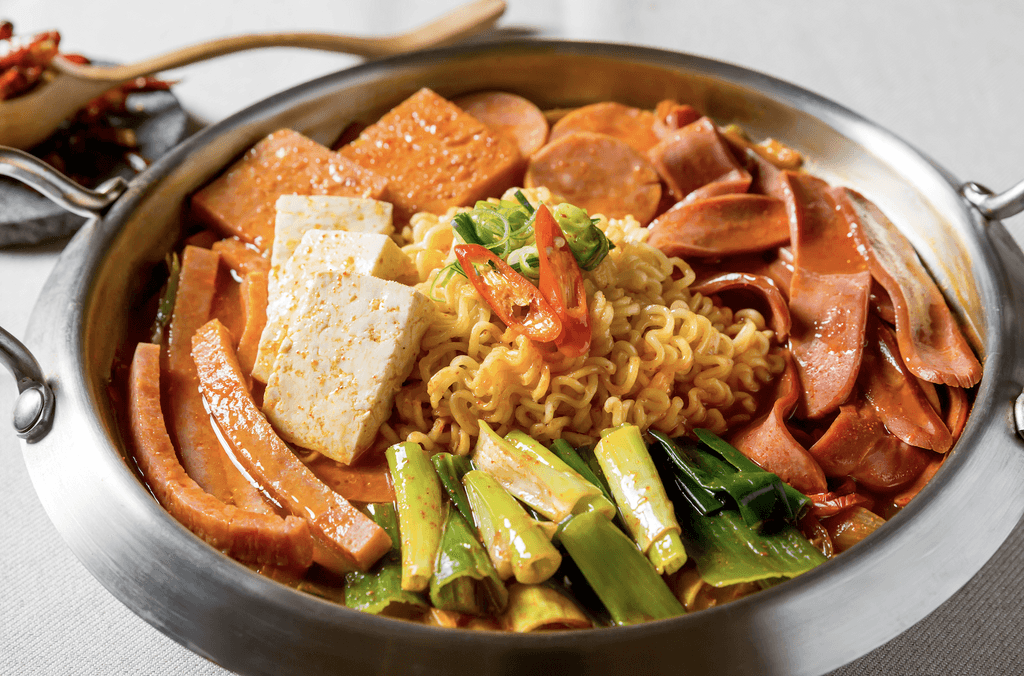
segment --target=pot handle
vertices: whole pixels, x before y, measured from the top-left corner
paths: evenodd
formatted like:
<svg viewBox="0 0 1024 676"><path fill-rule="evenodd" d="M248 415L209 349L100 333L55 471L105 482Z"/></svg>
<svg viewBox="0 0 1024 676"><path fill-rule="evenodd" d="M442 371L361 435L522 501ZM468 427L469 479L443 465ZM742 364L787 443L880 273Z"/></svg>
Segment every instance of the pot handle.
<svg viewBox="0 0 1024 676"><path fill-rule="evenodd" d="M0 361L13 373L20 391L13 412L13 424L17 435L30 442L38 441L50 431L54 413L54 396L52 390L46 382L39 364L29 350L12 335L0 326Z"/></svg>
<svg viewBox="0 0 1024 676"><path fill-rule="evenodd" d="M126 191L127 183L122 177L116 177L103 183L95 190L86 189L35 157L17 149L0 146L0 175L8 176L27 184L69 211L87 217L98 217ZM50 430L54 416L55 398L37 361L28 349L10 333L0 327L0 362L10 370L16 379L19 390L12 417L13 425L18 436L30 442L41 440Z"/></svg>
<svg viewBox="0 0 1024 676"><path fill-rule="evenodd" d="M967 183L961 187L961 193L966 200L979 211L982 216L989 220L999 220L1013 216L1024 211L1024 180L1003 193L994 193L986 187L973 182ZM1014 420L1018 436L1024 439L1024 391L1015 399L1014 410Z"/></svg>
<svg viewBox="0 0 1024 676"><path fill-rule="evenodd" d="M98 216L123 194L129 185L122 177L115 177L103 183L95 190L90 190L79 185L52 167L26 152L5 146L0 146L0 174L16 179L30 186L67 210L86 217Z"/></svg>
<svg viewBox="0 0 1024 676"><path fill-rule="evenodd" d="M988 220L999 220L1010 217L1024 211L1024 181L1022 181L1003 193L994 193L986 187L973 182L968 183L961 187L961 192L965 199L981 213Z"/></svg>

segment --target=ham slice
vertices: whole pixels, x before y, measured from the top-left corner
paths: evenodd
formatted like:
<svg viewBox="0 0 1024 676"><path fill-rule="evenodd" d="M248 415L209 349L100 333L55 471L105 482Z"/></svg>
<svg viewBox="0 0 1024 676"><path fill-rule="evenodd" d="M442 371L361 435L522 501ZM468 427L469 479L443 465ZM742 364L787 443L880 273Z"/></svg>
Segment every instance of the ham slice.
<svg viewBox="0 0 1024 676"><path fill-rule="evenodd" d="M357 569L365 571L391 548L392 541L385 531L341 496L320 482L280 438L260 411L246 389L243 376L226 330L217 320L211 320L193 336L193 354L203 392L213 417L241 463L292 514L302 516L308 521L315 541L314 560L338 574Z"/></svg>
<svg viewBox="0 0 1024 676"><path fill-rule="evenodd" d="M907 486L923 473L935 455L929 451L912 446L887 433L884 425L870 405L841 405L839 414L822 437L810 447L810 452L828 477L850 477L871 490L887 491Z"/></svg>
<svg viewBox="0 0 1024 676"><path fill-rule="evenodd" d="M738 432L731 440L731 444L764 469L774 473L798 490L806 494L823 493L828 490L825 474L811 455L792 435L785 423L796 407L799 395L799 383L795 366L788 352L783 352L786 362L786 369L778 381L773 407L768 413Z"/></svg>
<svg viewBox="0 0 1024 676"><path fill-rule="evenodd" d="M666 99L658 103L654 112L655 119L653 129L660 140L672 132L696 121L703 116L695 108L687 104L681 104L674 100Z"/></svg>
<svg viewBox="0 0 1024 676"><path fill-rule="evenodd" d="M660 216L651 224L648 242L670 256L689 256L713 258L763 251L788 242L790 235L789 217L784 202L771 197L751 194L729 194L695 201L679 203Z"/></svg>
<svg viewBox="0 0 1024 676"><path fill-rule="evenodd" d="M827 183L808 175L784 171L779 183L788 203L794 258L794 271L790 292L790 308L793 324L790 340L803 388L801 402L802 414L808 418L820 418L836 410L850 396L859 371L868 312L871 278L866 263L849 236L849 226L837 213Z"/></svg>
<svg viewBox="0 0 1024 676"><path fill-rule="evenodd" d="M890 433L908 444L944 453L953 445L951 434L913 375L907 369L900 357L895 337L890 330L877 320L873 320L869 325L859 381L866 399Z"/></svg>
<svg viewBox="0 0 1024 676"><path fill-rule="evenodd" d="M709 118L705 117L670 133L647 152L648 157L667 187L671 197L678 201L688 197L692 192L714 183L720 184L700 196L711 196L735 192L745 192L751 183L751 175L740 164Z"/></svg>
<svg viewBox="0 0 1024 676"><path fill-rule="evenodd" d="M165 426L161 405L160 380L160 346L141 342L137 347L131 366L129 385L129 425L138 466L158 501L173 517L213 547L243 562L306 569L312 563L313 543L308 524L300 518L253 513L224 503L206 492L188 476L179 462Z"/></svg>
<svg viewBox="0 0 1024 676"><path fill-rule="evenodd" d="M707 296L733 290L737 290L752 293L762 298L766 303L771 312L770 325L778 341L783 343L788 339L791 323L788 305L780 290L769 276L738 272L726 272L717 274L695 282L689 289Z"/></svg>
<svg viewBox="0 0 1024 676"><path fill-rule="evenodd" d="M875 205L856 192L845 188L836 188L833 192L845 218L850 225L858 246L866 253L871 274L888 293L894 306L897 337L902 357L911 373L930 382L969 388L981 379L981 366L965 339L939 290L927 272L910 243Z"/></svg>

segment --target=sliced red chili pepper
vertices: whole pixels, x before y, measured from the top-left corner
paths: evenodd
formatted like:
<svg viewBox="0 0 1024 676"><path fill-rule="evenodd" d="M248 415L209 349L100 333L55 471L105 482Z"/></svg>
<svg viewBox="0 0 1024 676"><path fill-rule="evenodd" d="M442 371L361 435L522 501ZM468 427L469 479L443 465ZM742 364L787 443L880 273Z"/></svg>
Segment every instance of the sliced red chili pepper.
<svg viewBox="0 0 1024 676"><path fill-rule="evenodd" d="M484 247L476 244L455 245L454 251L468 279L508 328L538 342L549 342L558 338L562 331L561 321L549 303L536 287L497 256Z"/></svg>
<svg viewBox="0 0 1024 676"><path fill-rule="evenodd" d="M586 295L580 268L559 225L546 206L542 205L536 211L534 227L539 260L539 287L543 296L551 305L562 324L562 332L556 342L560 351L571 358L588 352L592 337Z"/></svg>

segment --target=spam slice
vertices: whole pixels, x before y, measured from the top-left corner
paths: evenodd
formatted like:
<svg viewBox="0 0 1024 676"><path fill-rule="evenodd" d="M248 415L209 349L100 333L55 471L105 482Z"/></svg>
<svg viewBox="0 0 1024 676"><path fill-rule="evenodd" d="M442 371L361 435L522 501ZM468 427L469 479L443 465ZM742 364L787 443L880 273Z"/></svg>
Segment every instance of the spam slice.
<svg viewBox="0 0 1024 676"><path fill-rule="evenodd" d="M278 197L285 194L314 195L336 195L379 199L387 197L387 180L302 135L289 129L282 129L261 140L223 174L192 197L192 207L197 216L212 227L228 236L236 236L265 250L269 247L274 234L275 204Z"/></svg>
<svg viewBox="0 0 1024 676"><path fill-rule="evenodd" d="M433 311L433 301L409 286L357 273L341 272L322 272L315 274L297 311L298 320L291 324L279 350L265 393L263 411L284 439L320 453L348 465L371 446L382 422L390 415L395 394L409 374Z"/></svg>
<svg viewBox="0 0 1024 676"><path fill-rule="evenodd" d="M407 280L416 273L412 262L386 234L315 230L307 230L298 248L284 264L267 307L267 322L260 338L258 352L252 373L260 382L266 382L272 370L282 341L287 334L288 327L299 318L297 310L308 284L316 273L334 271L357 272L388 280Z"/></svg>
<svg viewBox="0 0 1024 676"><path fill-rule="evenodd" d="M403 224L416 212L422 211L443 214L449 207L471 205L480 199L500 194L515 182L522 169L522 159L514 142L489 129L485 124L425 87L410 97L362 132L358 139L339 151L360 166L387 178L391 185L391 201L395 204L395 220Z"/></svg>

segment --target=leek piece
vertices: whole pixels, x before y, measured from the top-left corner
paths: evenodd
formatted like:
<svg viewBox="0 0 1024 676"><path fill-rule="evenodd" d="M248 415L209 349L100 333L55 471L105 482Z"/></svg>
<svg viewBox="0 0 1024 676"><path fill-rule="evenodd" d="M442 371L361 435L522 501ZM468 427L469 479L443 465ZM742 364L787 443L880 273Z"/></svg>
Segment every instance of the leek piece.
<svg viewBox="0 0 1024 676"><path fill-rule="evenodd" d="M399 530L394 505L390 503L366 505L370 516L391 538L393 546L368 572L355 571L347 573L345 577L345 606L372 614L379 614L395 605L400 606L426 608L428 603L422 594L403 590L401 586L402 572L401 554L399 548Z"/></svg>
<svg viewBox="0 0 1024 676"><path fill-rule="evenodd" d="M156 315L152 329L150 342L157 344L162 344L166 328L172 317L180 276L180 263L177 253L172 253L167 255L166 262L169 272L169 276L159 301Z"/></svg>
<svg viewBox="0 0 1024 676"><path fill-rule="evenodd" d="M467 521L472 524L474 518L470 506L462 481L463 476L472 469L472 465L468 458L444 452L433 454L431 461L449 498Z"/></svg>
<svg viewBox="0 0 1024 676"><path fill-rule="evenodd" d="M433 576L430 581L429 594L431 603L439 609L476 615L492 615L501 613L507 605L508 593L486 552L473 533L468 523L456 509L446 508L447 514L440 547L437 553Z"/></svg>
<svg viewBox="0 0 1024 676"><path fill-rule="evenodd" d="M558 223L579 266L582 270L589 271L595 269L606 256L613 245L602 230L596 225L585 210L567 203L561 203L550 210L552 214Z"/></svg>
<svg viewBox="0 0 1024 676"><path fill-rule="evenodd" d="M599 487L609 502L614 503L614 498L604 478L597 475L580 455L569 443L562 439L557 439L552 444L550 449L552 453L589 482Z"/></svg>
<svg viewBox="0 0 1024 676"><path fill-rule="evenodd" d="M583 498L573 509L573 514L586 510L595 510L611 518L615 515L616 510L613 498L609 495L605 495L606 491L599 481L592 481L572 467L556 454L520 430L514 430L506 435L505 440L534 460L546 466L577 478L590 485L597 487L600 492L593 492L587 485L588 496Z"/></svg>
<svg viewBox="0 0 1024 676"><path fill-rule="evenodd" d="M463 481L479 530L498 575L502 580L514 576L518 582L526 584L537 584L546 580L558 569L562 558L557 549L551 544L550 537L540 525L526 513L525 509L489 475L479 470L474 470L465 474Z"/></svg>
<svg viewBox="0 0 1024 676"><path fill-rule="evenodd" d="M727 447L733 460L729 462L686 440L673 440L663 433L652 431L651 435L658 441L672 467L671 472L687 500L701 513L707 515L727 505L735 505L748 525L759 531L767 524L776 524L783 520L794 521L805 511L810 501L775 475L762 469L717 436L715 448L707 447L715 451ZM727 495L730 499L727 504L722 497ZM739 461L736 456L742 457L743 461Z"/></svg>
<svg viewBox="0 0 1024 676"><path fill-rule="evenodd" d="M697 564L701 577L715 587L780 578L792 578L813 568L826 560L825 556L818 550L792 526L787 524L774 533L758 533L748 526L738 512L726 509L710 516L702 516L690 510L684 519L686 545Z"/></svg>
<svg viewBox="0 0 1024 676"><path fill-rule="evenodd" d="M505 612L498 620L505 631L528 632L548 627L583 628L592 626L590 619L569 597L552 586L515 583L509 587L509 601Z"/></svg>
<svg viewBox="0 0 1024 676"><path fill-rule="evenodd" d="M686 562L687 555L679 535L681 528L675 516L675 508L668 496L637 426L627 424L602 432L601 440L594 451L619 507L628 531L637 543L641 551L649 557L659 574L672 574Z"/></svg>
<svg viewBox="0 0 1024 676"><path fill-rule="evenodd" d="M682 446L662 432L650 429L649 434L660 443L663 453L654 456L655 462L664 477L667 474L673 478L673 483L690 505L700 513L706 515L722 509L726 505L725 501L718 497L710 486L714 485L713 477L707 476L705 472L697 468L695 460L687 454Z"/></svg>
<svg viewBox="0 0 1024 676"><path fill-rule="evenodd" d="M597 512L586 512L571 517L562 528L560 541L610 614L613 622L618 625L630 625L684 614L685 610L654 568L626 535Z"/></svg>
<svg viewBox="0 0 1024 676"><path fill-rule="evenodd" d="M694 433L703 444L717 453L738 471L765 472L762 468L729 443L707 429L695 429ZM794 519L800 519L807 512L812 502L808 497L783 481L782 485L791 511Z"/></svg>
<svg viewBox="0 0 1024 676"><path fill-rule="evenodd" d="M500 437L483 421L479 421L480 432L472 458L475 467L491 475L503 488L547 519L559 523L574 512L594 508L611 518L615 512L614 506L606 501L599 488L586 481L541 445L534 442L541 450L527 444L514 444Z"/></svg>
<svg viewBox="0 0 1024 676"><path fill-rule="evenodd" d="M427 588L434 566L434 559L441 537L441 494L440 481L426 453L420 445L412 442L401 442L389 447L385 453L393 482L399 516L402 558L402 588L408 591L422 591Z"/></svg>

